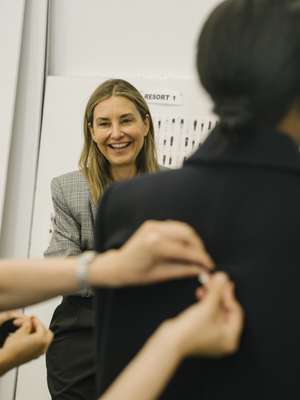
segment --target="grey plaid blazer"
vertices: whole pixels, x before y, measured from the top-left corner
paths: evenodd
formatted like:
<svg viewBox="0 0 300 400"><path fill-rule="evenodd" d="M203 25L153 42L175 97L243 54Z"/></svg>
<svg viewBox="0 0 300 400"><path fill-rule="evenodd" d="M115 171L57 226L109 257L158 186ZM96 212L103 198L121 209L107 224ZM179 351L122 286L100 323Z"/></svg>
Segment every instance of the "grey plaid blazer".
<svg viewBox="0 0 300 400"><path fill-rule="evenodd" d="M97 206L92 201L88 184L86 179L80 171L75 171L53 178L51 184L51 192L55 215L53 221L53 231L49 246L43 256L66 256L77 255L84 251L93 249L94 245L94 228ZM161 170L168 170L164 167L160 167Z"/></svg>
<svg viewBox="0 0 300 400"><path fill-rule="evenodd" d="M66 256L77 255L86 250L93 249L94 243L94 224L97 206L92 201L87 181L83 174L79 171L75 171L53 178L51 185L51 192L55 215L53 221L53 231L49 246L43 256Z"/></svg>

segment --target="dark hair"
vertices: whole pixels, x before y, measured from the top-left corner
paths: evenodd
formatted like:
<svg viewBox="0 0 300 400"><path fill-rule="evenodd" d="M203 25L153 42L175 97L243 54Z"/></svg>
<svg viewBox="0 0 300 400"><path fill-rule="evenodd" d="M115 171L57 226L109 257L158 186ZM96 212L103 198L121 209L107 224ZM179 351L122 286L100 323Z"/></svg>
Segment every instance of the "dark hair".
<svg viewBox="0 0 300 400"><path fill-rule="evenodd" d="M294 102L300 95L300 0L226 0L221 3L211 14L205 23L197 43L197 70L202 84L211 97L214 103L214 112L219 116L221 129L225 133L240 132L242 128L256 124L275 126L286 114Z"/></svg>

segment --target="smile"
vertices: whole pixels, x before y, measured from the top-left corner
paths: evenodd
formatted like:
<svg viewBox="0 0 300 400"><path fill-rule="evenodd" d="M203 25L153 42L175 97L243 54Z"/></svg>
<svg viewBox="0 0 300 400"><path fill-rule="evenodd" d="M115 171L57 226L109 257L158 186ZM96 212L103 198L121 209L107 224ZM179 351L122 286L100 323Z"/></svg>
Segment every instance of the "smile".
<svg viewBox="0 0 300 400"><path fill-rule="evenodd" d="M125 143L118 143L110 144L107 146L113 149L123 149L128 147L132 142L127 142Z"/></svg>

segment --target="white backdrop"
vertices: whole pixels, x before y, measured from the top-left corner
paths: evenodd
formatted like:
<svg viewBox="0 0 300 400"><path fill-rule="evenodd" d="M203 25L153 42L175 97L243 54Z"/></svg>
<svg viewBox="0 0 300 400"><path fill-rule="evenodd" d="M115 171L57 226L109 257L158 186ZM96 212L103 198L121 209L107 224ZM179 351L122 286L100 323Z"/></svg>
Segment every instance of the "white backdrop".
<svg viewBox="0 0 300 400"><path fill-rule="evenodd" d="M215 5L221 2L221 0L113 0L106 1L91 0L52 0L49 70L49 75L90 76L128 74L138 77L145 76L174 78L183 77L190 78L194 73L194 57L196 40L202 24L207 15Z"/></svg>
<svg viewBox="0 0 300 400"><path fill-rule="evenodd" d="M21 50L25 0L0 0L0 46L1 52L0 75L0 108L1 112L0 125L0 232L1 234L2 211L3 211L9 155L15 106L15 102L18 79L19 62Z"/></svg>

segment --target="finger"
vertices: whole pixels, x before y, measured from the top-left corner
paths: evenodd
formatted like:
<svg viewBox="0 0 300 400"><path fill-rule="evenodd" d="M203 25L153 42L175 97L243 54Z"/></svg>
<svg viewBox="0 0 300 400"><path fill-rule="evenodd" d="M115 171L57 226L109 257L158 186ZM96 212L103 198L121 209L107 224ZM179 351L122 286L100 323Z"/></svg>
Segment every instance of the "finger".
<svg viewBox="0 0 300 400"><path fill-rule="evenodd" d="M7 312L4 312L0 313L0 325L1 325L5 322L10 319L9 313Z"/></svg>
<svg viewBox="0 0 300 400"><path fill-rule="evenodd" d="M32 324L30 318L27 318L23 323L20 328L16 331L16 333L23 334L30 334L32 329Z"/></svg>
<svg viewBox="0 0 300 400"><path fill-rule="evenodd" d="M49 347L54 337L52 332L50 331L52 330L46 330L42 335L42 332L36 333L32 336L34 336L36 341L42 346L41 349L41 353L45 353Z"/></svg>
<svg viewBox="0 0 300 400"><path fill-rule="evenodd" d="M205 249L199 247L187 247L184 243L171 239L161 239L158 245L154 249L159 257L162 258L195 264L202 266L208 269L212 269L214 264Z"/></svg>
<svg viewBox="0 0 300 400"><path fill-rule="evenodd" d="M161 221L160 229L171 238L189 242L195 244L193 245L199 246L203 249L205 247L203 242L199 235L196 232L193 227L188 224L184 222L172 220Z"/></svg>
<svg viewBox="0 0 300 400"><path fill-rule="evenodd" d="M211 283L210 283L213 276L212 274L207 273L207 271L205 271L200 273L198 277L199 282L201 285L196 291L195 293L196 297L198 300L202 300L205 296L210 287Z"/></svg>
<svg viewBox="0 0 300 400"><path fill-rule="evenodd" d="M11 319L16 318L25 317L24 313L20 312L22 311L14 310L10 310L12 311L8 311L8 314Z"/></svg>
<svg viewBox="0 0 300 400"><path fill-rule="evenodd" d="M199 274L199 267L195 265L189 265L169 263L163 263L150 272L146 279L150 282L159 282L176 279L191 278L196 278Z"/></svg>
<svg viewBox="0 0 300 400"><path fill-rule="evenodd" d="M33 331L38 335L45 335L48 330L47 329L44 325L37 317L34 316L30 319L32 319Z"/></svg>
<svg viewBox="0 0 300 400"><path fill-rule="evenodd" d="M232 338L232 341L234 345L234 349L237 346L242 329L244 320L244 312L234 293L234 285L231 281L224 289L222 302L226 312L227 323L226 327L228 336Z"/></svg>
<svg viewBox="0 0 300 400"><path fill-rule="evenodd" d="M197 300L200 301L205 297L205 289L202 287L200 287L196 289L195 295Z"/></svg>
<svg viewBox="0 0 300 400"><path fill-rule="evenodd" d="M229 279L227 275L222 272L218 272L214 274L213 275L209 282L209 285L206 286L206 295L203 301L209 307L217 310L224 297L224 289L229 283Z"/></svg>
<svg viewBox="0 0 300 400"><path fill-rule="evenodd" d="M174 240L179 240L187 244L195 246L200 248L205 249L204 243L193 227L183 222L169 220L164 222L164 224L160 226L161 231L165 233L169 237Z"/></svg>
<svg viewBox="0 0 300 400"><path fill-rule="evenodd" d="M235 295L234 285L233 282L229 282L231 283L224 289L223 298L223 304L226 310L230 311L231 309L235 309L236 307L240 307L240 305Z"/></svg>
<svg viewBox="0 0 300 400"><path fill-rule="evenodd" d="M201 270L203 271L200 271L198 278L199 283L204 287L209 286L212 275L205 270Z"/></svg>
<svg viewBox="0 0 300 400"><path fill-rule="evenodd" d="M206 255L206 259L205 264L207 264L207 267L212 268L214 267L214 262L205 250L203 242L194 229L189 225L183 222L170 220L165 221L146 221L145 225L149 232L153 232L160 233L162 241L168 239L172 241L176 241L177 246L180 241L182 245L189 246L193 247L198 250L202 250Z"/></svg>
<svg viewBox="0 0 300 400"><path fill-rule="evenodd" d="M226 318L227 322L224 327L224 331L229 346L227 351L230 353L234 352L238 348L239 344L244 323L244 312L241 306L236 299L232 299L232 302L230 308L227 312Z"/></svg>
<svg viewBox="0 0 300 400"><path fill-rule="evenodd" d="M7 321L11 319L17 318L23 315L23 314L15 310L11 310L13 311L9 311L0 313L0 325Z"/></svg>
<svg viewBox="0 0 300 400"><path fill-rule="evenodd" d="M213 268L214 264L212 259L205 250L204 246L201 240L190 226L184 223L176 221L151 221L149 220L144 223L124 246L129 247L136 244L140 241L142 245L148 247L154 257L177 259L181 261L186 261L193 264L198 263L208 268Z"/></svg>
<svg viewBox="0 0 300 400"><path fill-rule="evenodd" d="M46 336L47 344L47 348L49 347L53 340L54 336L53 332L50 330L48 330Z"/></svg>
<svg viewBox="0 0 300 400"><path fill-rule="evenodd" d="M13 320L13 324L18 327L20 327L27 319L28 318L20 317L18 318L17 318Z"/></svg>
<svg viewBox="0 0 300 400"><path fill-rule="evenodd" d="M223 303L225 307L226 308L230 308L233 304L234 306L235 302L234 287L233 282L232 282L225 288L223 296Z"/></svg>
<svg viewBox="0 0 300 400"><path fill-rule="evenodd" d="M223 298L223 303L226 310L228 314L230 319L234 321L233 322L235 329L239 329L237 328L242 324L243 318L243 310L235 295L234 290L234 284L232 283L225 288Z"/></svg>

